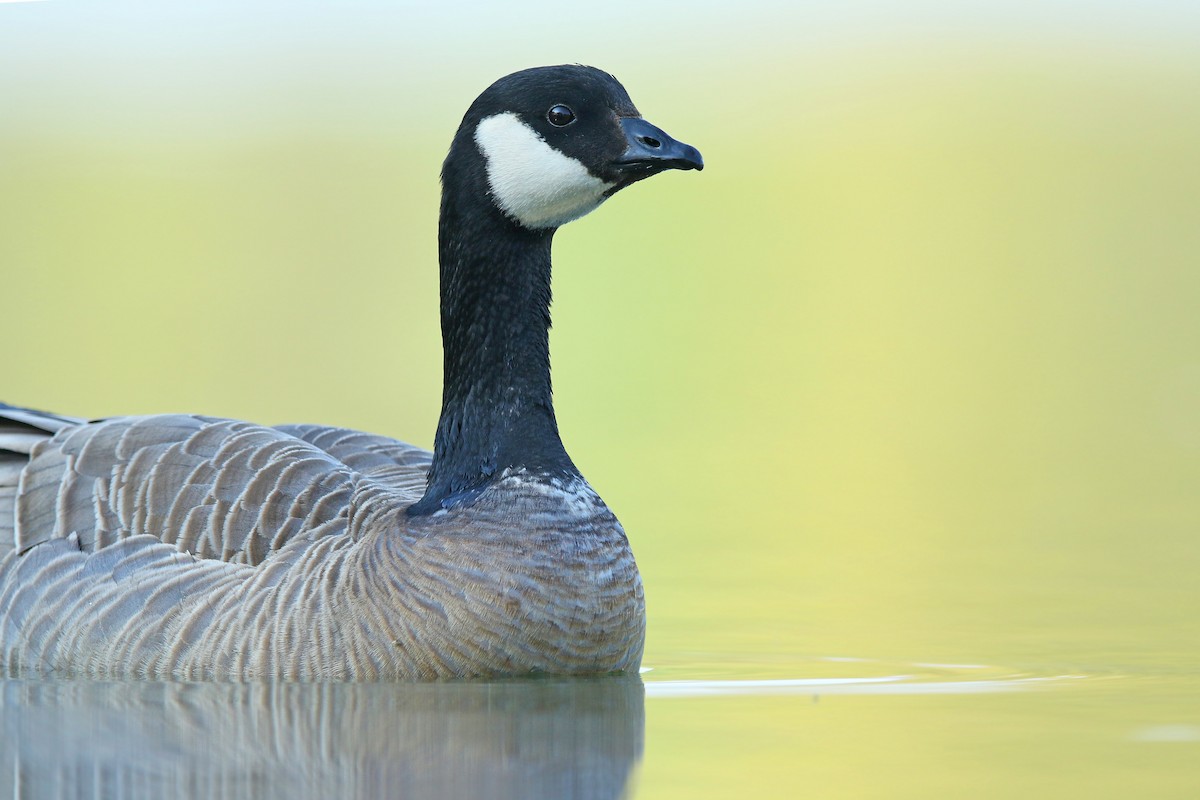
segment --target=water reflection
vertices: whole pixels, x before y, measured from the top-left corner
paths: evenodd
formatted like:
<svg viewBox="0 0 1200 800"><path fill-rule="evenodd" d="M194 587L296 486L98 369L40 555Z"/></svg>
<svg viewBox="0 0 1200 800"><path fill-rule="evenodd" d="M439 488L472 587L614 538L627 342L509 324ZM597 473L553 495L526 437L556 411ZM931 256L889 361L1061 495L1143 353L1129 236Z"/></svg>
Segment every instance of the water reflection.
<svg viewBox="0 0 1200 800"><path fill-rule="evenodd" d="M0 797L207 798L328 797L620 798L644 747L643 683L637 678L405 685L383 684L242 684L114 683L0 680L0 718L3 745L0 760Z"/></svg>

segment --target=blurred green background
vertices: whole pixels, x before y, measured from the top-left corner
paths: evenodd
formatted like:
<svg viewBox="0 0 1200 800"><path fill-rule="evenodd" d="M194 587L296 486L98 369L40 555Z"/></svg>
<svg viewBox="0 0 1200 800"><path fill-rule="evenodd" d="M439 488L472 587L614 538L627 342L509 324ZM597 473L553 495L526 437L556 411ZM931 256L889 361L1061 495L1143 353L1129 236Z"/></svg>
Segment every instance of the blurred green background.
<svg viewBox="0 0 1200 800"><path fill-rule="evenodd" d="M838 729L801 730L802 711L772 700L650 701L641 789L647 797L793 794L916 796L963 790L984 770L1009 776L974 797L1077 788L1079 796L1126 796L1136 786L1184 798L1200 787L1200 743L1134 753L1129 731L1157 722L1200 726L1200 50L1200 8L1191 3L979 3L516 4L301 3L0 3L0 400L84 416L187 411L270 422L324 422L371 430L430 446L440 401L436 250L437 174L451 135L470 100L496 77L533 64L583 61L617 74L647 118L704 152L707 170L642 183L556 237L554 375L560 425L572 457L625 523L644 573L650 612L646 677L803 677L829 671L828 657L992 665L1027 675L1124 676L1135 689L1044 699L857 699Z"/></svg>

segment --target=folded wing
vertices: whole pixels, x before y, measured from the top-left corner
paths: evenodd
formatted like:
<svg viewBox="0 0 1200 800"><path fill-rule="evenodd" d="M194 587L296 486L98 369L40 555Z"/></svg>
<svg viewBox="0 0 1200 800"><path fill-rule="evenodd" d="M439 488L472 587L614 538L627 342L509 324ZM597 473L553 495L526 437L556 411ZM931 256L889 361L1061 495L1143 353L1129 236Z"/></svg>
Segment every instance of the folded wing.
<svg viewBox="0 0 1200 800"><path fill-rule="evenodd" d="M308 426L265 427L244 422L185 415L118 418L85 424L68 421L54 431L40 430L28 421L14 420L0 434L7 456L0 460L0 514L10 514L12 536L0 545L0 556L11 546L24 553L43 542L76 534L81 550L94 552L131 536L149 535L199 558L256 565L299 536L312 539L346 533L356 489L366 482L395 495L397 504L411 502L422 492L430 454L391 439L343 429Z"/></svg>

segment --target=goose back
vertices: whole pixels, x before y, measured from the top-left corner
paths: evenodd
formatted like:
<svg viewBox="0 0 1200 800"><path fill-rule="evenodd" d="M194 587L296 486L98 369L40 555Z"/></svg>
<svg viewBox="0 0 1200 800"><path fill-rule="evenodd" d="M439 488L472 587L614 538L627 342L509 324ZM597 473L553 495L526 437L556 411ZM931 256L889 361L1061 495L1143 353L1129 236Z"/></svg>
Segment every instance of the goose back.
<svg viewBox="0 0 1200 800"><path fill-rule="evenodd" d="M12 545L21 553L47 540L76 535L83 550L94 551L129 536L148 535L196 557L256 565L292 540L343 532L355 486L367 480L396 492L396 502L412 502L422 489L430 457L426 451L380 436L343 429L309 425L272 428L244 422L191 415L159 415L147 417L122 417L89 424L64 425L53 435L34 440L16 485L9 488L15 513Z"/></svg>

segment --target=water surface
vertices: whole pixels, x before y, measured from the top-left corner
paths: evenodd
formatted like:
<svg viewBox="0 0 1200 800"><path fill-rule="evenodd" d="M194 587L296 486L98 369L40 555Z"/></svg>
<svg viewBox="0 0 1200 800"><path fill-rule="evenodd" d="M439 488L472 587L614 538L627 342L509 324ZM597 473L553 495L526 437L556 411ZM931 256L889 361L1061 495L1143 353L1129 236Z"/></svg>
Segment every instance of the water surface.
<svg viewBox="0 0 1200 800"><path fill-rule="evenodd" d="M634 678L440 684L224 684L11 680L0 683L0 727L5 745L0 765L0 797L11 787L11 797L201 798L554 797L609 798L620 796L643 752L645 719L641 681Z"/></svg>
<svg viewBox="0 0 1200 800"><path fill-rule="evenodd" d="M632 796L722 797L739 790L778 798L806 791L843 796L979 796L1194 797L1200 734L1195 677L1034 675L982 665L892 664L849 658L825 658L802 665L811 675L803 678L679 679L596 678L426 684L228 684L107 682L12 679L0 683L0 727L5 745L0 771L1 796L26 797L353 797L612 798Z"/></svg>

